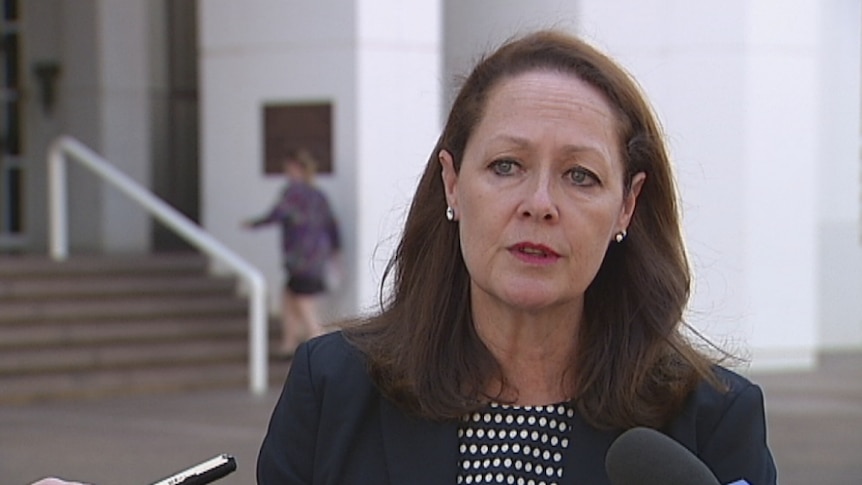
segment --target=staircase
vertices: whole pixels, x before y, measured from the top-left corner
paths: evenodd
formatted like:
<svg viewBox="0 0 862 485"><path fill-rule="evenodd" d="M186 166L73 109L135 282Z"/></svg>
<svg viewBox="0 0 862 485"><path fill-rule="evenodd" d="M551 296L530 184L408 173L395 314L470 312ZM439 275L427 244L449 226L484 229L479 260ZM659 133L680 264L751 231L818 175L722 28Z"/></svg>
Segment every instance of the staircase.
<svg viewBox="0 0 862 485"><path fill-rule="evenodd" d="M192 252L160 255L114 256L75 256L64 262L55 262L44 256L0 256L0 404L24 404L38 401L219 388L243 388L248 386L248 301L235 295L235 279L209 276L206 259ZM270 365L271 382L281 384L287 369L287 363L277 362Z"/></svg>

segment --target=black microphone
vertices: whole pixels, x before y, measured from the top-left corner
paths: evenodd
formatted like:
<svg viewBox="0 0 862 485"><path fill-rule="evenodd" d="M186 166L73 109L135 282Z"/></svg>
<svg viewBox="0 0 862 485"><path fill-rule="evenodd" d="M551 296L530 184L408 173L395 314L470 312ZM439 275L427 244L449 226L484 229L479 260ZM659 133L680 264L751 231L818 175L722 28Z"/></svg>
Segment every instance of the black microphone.
<svg viewBox="0 0 862 485"><path fill-rule="evenodd" d="M720 485L716 477L706 465L684 446L671 438L653 429L638 427L625 431L612 443L607 452L605 460L605 468L612 485Z"/></svg>

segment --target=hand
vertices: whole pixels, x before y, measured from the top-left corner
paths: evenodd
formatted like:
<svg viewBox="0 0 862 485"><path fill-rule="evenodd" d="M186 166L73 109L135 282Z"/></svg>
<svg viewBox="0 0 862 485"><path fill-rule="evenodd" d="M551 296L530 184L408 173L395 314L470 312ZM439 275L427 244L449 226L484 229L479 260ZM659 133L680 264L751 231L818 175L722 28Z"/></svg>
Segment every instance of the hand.
<svg viewBox="0 0 862 485"><path fill-rule="evenodd" d="M32 485L87 485L80 482L72 482L57 478L53 477L45 478L31 484Z"/></svg>
<svg viewBox="0 0 862 485"><path fill-rule="evenodd" d="M333 291L339 289L344 279L344 270L340 252L335 252L326 263L324 278L325 284L328 291Z"/></svg>

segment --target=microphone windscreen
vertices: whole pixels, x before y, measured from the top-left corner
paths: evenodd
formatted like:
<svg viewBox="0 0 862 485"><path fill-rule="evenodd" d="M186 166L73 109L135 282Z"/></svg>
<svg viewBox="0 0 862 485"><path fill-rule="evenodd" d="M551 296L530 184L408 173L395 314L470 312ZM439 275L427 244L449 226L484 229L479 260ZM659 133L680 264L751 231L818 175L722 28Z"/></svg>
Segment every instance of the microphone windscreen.
<svg viewBox="0 0 862 485"><path fill-rule="evenodd" d="M639 427L628 430L620 435L610 446L606 455L605 464L608 477L612 485L719 485L718 480L706 465L684 446L671 438L653 429Z"/></svg>

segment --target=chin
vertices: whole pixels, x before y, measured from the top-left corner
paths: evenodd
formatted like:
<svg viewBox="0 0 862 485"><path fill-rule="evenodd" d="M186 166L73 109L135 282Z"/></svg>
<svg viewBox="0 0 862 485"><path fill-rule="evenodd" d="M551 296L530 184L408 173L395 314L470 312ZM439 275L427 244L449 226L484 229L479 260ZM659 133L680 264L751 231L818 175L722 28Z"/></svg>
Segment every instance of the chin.
<svg viewBox="0 0 862 485"><path fill-rule="evenodd" d="M526 289L507 293L501 300L508 306L510 306L513 310L524 311L532 313L553 307L558 307L565 304L565 300L553 292L534 287L535 288Z"/></svg>

